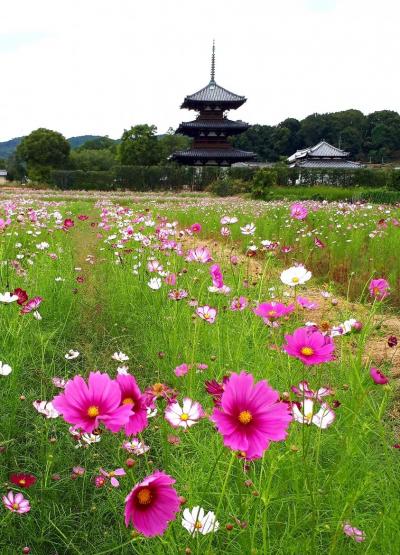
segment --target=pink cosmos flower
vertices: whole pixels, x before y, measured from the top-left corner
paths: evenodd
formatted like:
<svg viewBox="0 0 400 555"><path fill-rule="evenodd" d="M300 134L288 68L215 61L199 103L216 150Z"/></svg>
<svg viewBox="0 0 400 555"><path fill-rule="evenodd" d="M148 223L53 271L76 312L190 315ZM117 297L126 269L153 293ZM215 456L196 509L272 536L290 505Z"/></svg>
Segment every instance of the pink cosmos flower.
<svg viewBox="0 0 400 555"><path fill-rule="evenodd" d="M291 217L298 220L302 220L306 218L308 214L308 211L305 206L300 203L294 203L291 207Z"/></svg>
<svg viewBox="0 0 400 555"><path fill-rule="evenodd" d="M117 433L123 426L127 425L132 413L132 404L121 404L121 389L118 383L112 380L108 375L97 372L91 372L87 384L79 374L67 382L64 392L54 398L53 404L57 411L61 413L65 421L78 427L87 433L92 433L102 421L107 429Z"/></svg>
<svg viewBox="0 0 400 555"><path fill-rule="evenodd" d="M187 374L188 372L189 367L188 366L186 363L183 363L175 368L174 371L174 372L177 377L181 377Z"/></svg>
<svg viewBox="0 0 400 555"><path fill-rule="evenodd" d="M125 469L121 468L117 468L116 470L109 472L106 471L102 468L100 468L100 474L105 477L110 479L110 482L113 487L119 487L119 481L114 477L117 476L122 476L126 475Z"/></svg>
<svg viewBox="0 0 400 555"><path fill-rule="evenodd" d="M190 249L187 254L186 259L186 261L194 262L207 263L211 261L212 259L211 254L208 248L206 247L198 247L195 249Z"/></svg>
<svg viewBox="0 0 400 555"><path fill-rule="evenodd" d="M73 227L74 227L74 221L72 219L68 218L64 220L63 227L64 230L67 230Z"/></svg>
<svg viewBox="0 0 400 555"><path fill-rule="evenodd" d="M364 532L361 530L354 527L348 523L344 523L346 524L343 524L343 530L344 534L350 537L356 541L357 542L361 542L365 541L366 537Z"/></svg>
<svg viewBox="0 0 400 555"><path fill-rule="evenodd" d="M285 335L286 344L282 347L288 354L301 360L304 364L309 365L319 364L334 360L334 354L335 346L331 337L324 335L312 327L303 327L298 329L291 335Z"/></svg>
<svg viewBox="0 0 400 555"><path fill-rule="evenodd" d="M21 310L21 314L26 314L37 310L37 309L40 305L43 299L39 296L36 296L28 301L22 308Z"/></svg>
<svg viewBox="0 0 400 555"><path fill-rule="evenodd" d="M230 229L227 227L223 226L222 228L221 226L220 232L221 236L226 237L230 235Z"/></svg>
<svg viewBox="0 0 400 555"><path fill-rule="evenodd" d="M14 491L9 491L2 499L4 505L6 509L10 510L11 512L15 512L21 514L29 512L31 508L28 500L24 498L24 496L20 493L14 494Z"/></svg>
<svg viewBox="0 0 400 555"><path fill-rule="evenodd" d="M235 299L231 302L230 309L230 310L235 311L240 311L244 310L247 306L248 302L246 297L241 296L237 299Z"/></svg>
<svg viewBox="0 0 400 555"><path fill-rule="evenodd" d="M224 444L234 450L242 451L247 459L260 457L269 446L271 441L283 441L287 436L287 428L292 419L289 404L279 401L279 393L270 387L268 383L264 380L254 384L253 375L242 372L239 374L233 373L225 387L221 399L221 408L214 408L211 418L216 425L218 430L224 438Z"/></svg>
<svg viewBox="0 0 400 555"><path fill-rule="evenodd" d="M205 391L213 397L213 402L215 406L220 406L221 402L222 395L224 392L226 384L230 381L228 376L224 376L221 383L214 380L205 381Z"/></svg>
<svg viewBox="0 0 400 555"><path fill-rule="evenodd" d="M174 273L170 273L165 277L164 282L168 285L175 286L176 282L176 274Z"/></svg>
<svg viewBox="0 0 400 555"><path fill-rule="evenodd" d="M389 382L389 378L381 372L378 368L372 367L371 367L370 371L370 375L376 385L384 385L388 383Z"/></svg>
<svg viewBox="0 0 400 555"><path fill-rule="evenodd" d="M193 233L200 233L202 229L202 228L201 224L197 223L193 223L190 228Z"/></svg>
<svg viewBox="0 0 400 555"><path fill-rule="evenodd" d="M286 315L290 314L294 309L294 305L287 306L281 303L272 301L268 303L260 303L254 311L255 314L263 318L264 322L268 323Z"/></svg>
<svg viewBox="0 0 400 555"><path fill-rule="evenodd" d="M314 310L318 308L319 307L318 303L315 302L310 300L310 299L304 297L298 296L296 300L299 305L303 308L310 310Z"/></svg>
<svg viewBox="0 0 400 555"><path fill-rule="evenodd" d="M315 246L321 249L325 248L326 247L325 243L323 243L316 235L314 238L314 242Z"/></svg>
<svg viewBox="0 0 400 555"><path fill-rule="evenodd" d="M376 300L381 301L386 298L389 294L389 284L386 279L381 278L379 279L370 280L369 289L370 295L376 299Z"/></svg>
<svg viewBox="0 0 400 555"><path fill-rule="evenodd" d="M172 486L176 481L164 472L156 471L135 486L125 499L125 525L128 527L130 523L140 532L146 537L150 537L164 534L169 522L174 520L180 508L180 502L176 491Z"/></svg>
<svg viewBox="0 0 400 555"><path fill-rule="evenodd" d="M219 265L215 264L210 267L210 272L212 279L213 286L217 288L222 288L224 285L223 277L221 269Z"/></svg>
<svg viewBox="0 0 400 555"><path fill-rule="evenodd" d="M185 429L191 427L199 421L204 415L204 411L201 404L189 398L184 398L182 406L177 402L170 403L165 410L165 419L174 427L181 427Z"/></svg>
<svg viewBox="0 0 400 555"><path fill-rule="evenodd" d="M182 289L177 290L176 288L168 293L168 297L173 300L178 301L183 299L187 297L188 296L188 292L186 290Z"/></svg>
<svg viewBox="0 0 400 555"><path fill-rule="evenodd" d="M140 390L134 377L129 374L118 374L116 379L121 391L121 404L131 407L132 412L127 423L125 425L125 431L126 435L135 435L143 431L148 426L146 399Z"/></svg>
<svg viewBox="0 0 400 555"><path fill-rule="evenodd" d="M210 324L213 324L215 321L217 313L217 310L207 305L200 307L197 308L196 313L200 318L204 320Z"/></svg>

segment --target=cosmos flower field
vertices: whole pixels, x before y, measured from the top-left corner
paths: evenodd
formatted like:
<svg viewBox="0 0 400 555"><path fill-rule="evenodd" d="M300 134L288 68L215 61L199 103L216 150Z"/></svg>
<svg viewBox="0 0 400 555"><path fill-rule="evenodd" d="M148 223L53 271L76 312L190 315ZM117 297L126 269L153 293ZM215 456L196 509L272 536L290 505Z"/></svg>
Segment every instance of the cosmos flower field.
<svg viewBox="0 0 400 555"><path fill-rule="evenodd" d="M320 202L258 202L235 198L216 199L202 195L138 194L6 190L0 193L0 537L0 554L30 553L39 555L84 554L297 554L399 553L400 396L397 389L400 370L400 207Z"/></svg>

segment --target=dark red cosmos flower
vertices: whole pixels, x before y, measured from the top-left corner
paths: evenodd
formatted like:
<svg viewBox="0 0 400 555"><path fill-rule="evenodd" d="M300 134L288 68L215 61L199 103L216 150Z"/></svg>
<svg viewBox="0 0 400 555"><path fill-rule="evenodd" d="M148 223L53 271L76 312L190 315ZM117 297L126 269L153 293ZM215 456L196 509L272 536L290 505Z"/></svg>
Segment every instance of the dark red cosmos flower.
<svg viewBox="0 0 400 555"><path fill-rule="evenodd" d="M74 221L71 219L68 218L64 220L63 227L64 229L68 229L74 227Z"/></svg>
<svg viewBox="0 0 400 555"><path fill-rule="evenodd" d="M24 488L28 488L34 485L36 481L36 477L31 474L25 473L14 473L10 475L10 481L14 484L20 487Z"/></svg>
<svg viewBox="0 0 400 555"><path fill-rule="evenodd" d="M215 406L219 406L221 399L223 392L224 394L225 387L229 380L229 376L224 376L221 384L215 380L205 381L205 391L213 397L213 401Z"/></svg>
<svg viewBox="0 0 400 555"><path fill-rule="evenodd" d="M398 342L397 337L395 336L390 336L387 341L388 346L392 348L397 346ZM14 294L18 294L15 292L14 290Z"/></svg>
<svg viewBox="0 0 400 555"><path fill-rule="evenodd" d="M76 281L79 283L83 283L85 280L83 276L77 276Z"/></svg>
<svg viewBox="0 0 400 555"><path fill-rule="evenodd" d="M14 295L18 296L17 304L22 305L28 300L28 296L26 291L20 288L16 288L13 292L13 296Z"/></svg>
<svg viewBox="0 0 400 555"><path fill-rule="evenodd" d="M88 219L89 217L89 216L81 214L77 216L79 217L77 218L81 221L84 221Z"/></svg>
<svg viewBox="0 0 400 555"><path fill-rule="evenodd" d="M326 245L316 236L314 238L314 243L317 247L322 249L325 248Z"/></svg>

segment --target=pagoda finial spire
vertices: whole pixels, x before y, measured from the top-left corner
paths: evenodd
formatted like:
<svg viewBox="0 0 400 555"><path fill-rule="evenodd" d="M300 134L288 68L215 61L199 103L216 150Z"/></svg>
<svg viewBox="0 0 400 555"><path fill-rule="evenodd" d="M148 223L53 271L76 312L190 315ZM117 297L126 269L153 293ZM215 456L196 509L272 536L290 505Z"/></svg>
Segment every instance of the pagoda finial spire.
<svg viewBox="0 0 400 555"><path fill-rule="evenodd" d="M211 64L211 82L214 82L215 80L215 39L213 39L212 53Z"/></svg>

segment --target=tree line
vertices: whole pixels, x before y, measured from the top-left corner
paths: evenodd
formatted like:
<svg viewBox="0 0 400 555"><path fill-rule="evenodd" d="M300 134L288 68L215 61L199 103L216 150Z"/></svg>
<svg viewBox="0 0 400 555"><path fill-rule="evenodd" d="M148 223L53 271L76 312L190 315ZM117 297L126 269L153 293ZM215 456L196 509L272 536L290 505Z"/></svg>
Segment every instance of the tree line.
<svg viewBox="0 0 400 555"><path fill-rule="evenodd" d="M90 140L74 150L62 134L48 129L40 128L23 138L16 151L8 160L0 162L8 171L10 179L22 179L26 176L34 181L48 181L51 171L55 169L93 171L108 171L117 166L153 166L170 164L169 157L172 152L190 147L191 140L185 136L175 135L172 127L165 135L157 136L157 129L154 125L140 124L124 131L119 142L104 136ZM346 111L322 114L312 114L301 120L289 118L275 126L265 125L252 125L244 134L230 139L235 147L255 152L260 161L276 162L284 159L299 149L314 145L323 139L349 152L354 159L375 163L384 163L400 159L400 116L397 112L388 110L377 111L367 115L358 110L346 110Z"/></svg>

